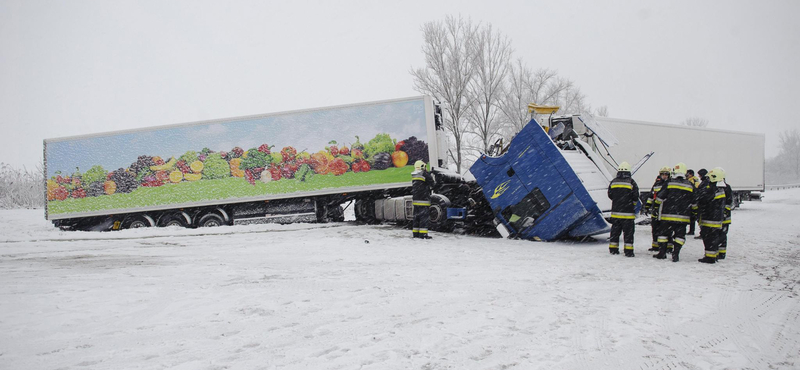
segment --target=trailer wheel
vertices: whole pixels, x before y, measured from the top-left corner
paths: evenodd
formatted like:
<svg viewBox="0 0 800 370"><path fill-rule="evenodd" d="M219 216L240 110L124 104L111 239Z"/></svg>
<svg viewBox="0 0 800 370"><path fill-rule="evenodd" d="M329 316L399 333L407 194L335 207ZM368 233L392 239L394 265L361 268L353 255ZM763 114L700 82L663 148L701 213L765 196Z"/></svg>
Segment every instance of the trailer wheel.
<svg viewBox="0 0 800 370"><path fill-rule="evenodd" d="M215 227L225 225L222 217L214 213L210 213L201 217L198 223L198 227Z"/></svg>
<svg viewBox="0 0 800 370"><path fill-rule="evenodd" d="M123 220L121 228L124 229L132 229L139 228L150 227L154 226L154 222L149 216L143 215L135 215L127 217Z"/></svg>
<svg viewBox="0 0 800 370"><path fill-rule="evenodd" d="M160 227L167 227L171 226L188 227L190 220L188 216L185 212L175 212L166 214L160 218L158 223Z"/></svg>

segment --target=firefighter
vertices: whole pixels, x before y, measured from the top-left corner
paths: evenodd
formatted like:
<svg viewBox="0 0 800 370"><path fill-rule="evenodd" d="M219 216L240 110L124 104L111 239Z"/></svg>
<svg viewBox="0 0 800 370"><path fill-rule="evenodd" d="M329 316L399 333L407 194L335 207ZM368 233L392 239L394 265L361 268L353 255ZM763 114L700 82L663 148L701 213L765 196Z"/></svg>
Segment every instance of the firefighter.
<svg viewBox="0 0 800 370"><path fill-rule="evenodd" d="M693 170L689 169L686 173L686 178L694 187L696 190L700 184L700 179L695 175ZM691 218L689 226L689 230L686 235L694 235L695 233L696 214L693 211Z"/></svg>
<svg viewBox="0 0 800 370"><path fill-rule="evenodd" d="M659 191L654 205L659 223L660 232L658 238L659 252L652 257L665 260L669 244L673 246L672 257L672 262L678 262L680 251L685 242L686 227L690 220L690 215L695 199L693 185L685 179L686 167L685 163L678 163L673 167L670 180L665 183Z"/></svg>
<svg viewBox="0 0 800 370"><path fill-rule="evenodd" d="M651 188L648 198L643 208L644 214L651 213L651 225L652 241L651 248L647 251L658 251L659 247L658 241L659 223L656 216L653 212L654 202L657 197L657 193L668 180L672 169L668 166L664 166L660 170L655 182Z"/></svg>
<svg viewBox="0 0 800 370"><path fill-rule="evenodd" d="M627 257L634 257L634 234L635 226L634 222L635 218L635 206L638 200L639 192L638 186L631 176L631 169L629 163L623 162L619 165L617 176L610 184L608 190L608 197L612 200L611 219L612 224L609 245L609 250L611 254L619 254L619 239L621 234L624 233L624 255Z"/></svg>
<svg viewBox="0 0 800 370"><path fill-rule="evenodd" d="M731 213L734 203L733 195L731 186L725 181L726 175L724 169L720 168L722 175L722 184L724 184L726 201L725 204L725 218L723 222L721 241L719 246L717 260L726 259L727 245L727 236L731 221ZM721 184L717 184L718 188Z"/></svg>
<svg viewBox="0 0 800 370"><path fill-rule="evenodd" d="M709 181L708 186L701 188L697 198L697 205L700 217L701 235L703 239L705 253L703 258L699 259L699 262L712 264L717 262L718 253L724 234L722 230L722 226L725 220L726 196L725 185L723 181L725 175L723 169L717 167L708 172Z"/></svg>
<svg viewBox="0 0 800 370"><path fill-rule="evenodd" d="M430 218L429 210L431 202L431 190L434 181L430 173L426 170L426 166L424 162L420 160L415 162L415 171L411 173L412 181L412 202L414 215L412 229L414 238L429 239L433 238L429 236L428 229L428 225Z"/></svg>
<svg viewBox="0 0 800 370"><path fill-rule="evenodd" d="M697 173L700 181L698 185L696 185L695 189L704 189L708 188L709 184L709 180L707 175L708 171L704 168L701 168ZM702 239L702 228L701 226L699 235L695 236L695 239ZM700 215L697 215L697 219L698 225L701 222Z"/></svg>

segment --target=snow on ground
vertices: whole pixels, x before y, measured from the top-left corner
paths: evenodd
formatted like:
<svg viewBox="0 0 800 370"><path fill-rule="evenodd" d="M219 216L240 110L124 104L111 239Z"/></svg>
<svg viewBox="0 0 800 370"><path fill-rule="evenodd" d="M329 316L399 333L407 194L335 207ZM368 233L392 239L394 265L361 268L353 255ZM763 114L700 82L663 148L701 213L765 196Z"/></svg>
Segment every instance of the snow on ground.
<svg viewBox="0 0 800 370"><path fill-rule="evenodd" d="M588 243L548 243L495 239L435 233L432 241L411 240L410 232L394 226L358 226L347 223L336 224L252 225L200 230L169 229L131 230L110 233L60 232L43 220L42 211L14 210L0 213L0 369L603 369L800 369L800 216L800 189L768 192L763 202L749 202L735 212L727 259L716 265L700 264L702 242L690 238L678 264L649 257L650 227L637 227L636 258L609 255L604 238Z"/></svg>

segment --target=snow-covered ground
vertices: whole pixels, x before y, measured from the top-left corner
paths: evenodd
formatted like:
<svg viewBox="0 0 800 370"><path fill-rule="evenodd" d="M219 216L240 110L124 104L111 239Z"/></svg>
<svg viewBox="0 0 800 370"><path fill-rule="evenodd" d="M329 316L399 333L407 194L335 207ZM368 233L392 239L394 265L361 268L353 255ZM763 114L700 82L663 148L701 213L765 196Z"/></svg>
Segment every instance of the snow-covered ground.
<svg viewBox="0 0 800 370"><path fill-rule="evenodd" d="M734 212L727 259L713 266L696 262L702 254L702 242L690 238L678 264L649 257L650 227L637 227L636 258L609 255L604 238L592 243L543 243L440 234L431 241L411 240L410 232L394 226L358 226L351 224L252 225L200 230L169 229L131 230L109 233L60 232L43 220L41 211L17 210L0 212L0 369L588 369L800 369L800 189L767 192L763 202L749 202Z"/></svg>

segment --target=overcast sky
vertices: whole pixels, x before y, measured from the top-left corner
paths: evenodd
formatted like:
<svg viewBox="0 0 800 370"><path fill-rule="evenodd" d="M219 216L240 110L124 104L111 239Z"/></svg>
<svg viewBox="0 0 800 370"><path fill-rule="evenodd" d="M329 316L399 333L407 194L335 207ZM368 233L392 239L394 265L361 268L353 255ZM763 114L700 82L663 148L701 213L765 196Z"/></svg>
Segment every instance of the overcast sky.
<svg viewBox="0 0 800 370"><path fill-rule="evenodd" d="M794 108L800 101L800 21L800 1L323 1L18 1L0 0L0 162L32 168L42 161L42 140L47 138L404 97L416 95L409 70L423 65L421 24L455 14L490 24L512 39L515 55L533 68L552 68L577 83L593 107L607 106L611 117L677 124L691 115L707 118L711 128L766 133L767 157L776 155L779 132L800 126Z"/></svg>

